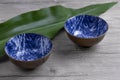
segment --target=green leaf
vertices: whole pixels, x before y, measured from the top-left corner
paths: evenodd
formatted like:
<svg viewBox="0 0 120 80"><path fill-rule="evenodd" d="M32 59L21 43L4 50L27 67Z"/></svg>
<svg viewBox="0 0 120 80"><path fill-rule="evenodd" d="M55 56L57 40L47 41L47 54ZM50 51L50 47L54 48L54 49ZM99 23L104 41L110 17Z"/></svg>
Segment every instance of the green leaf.
<svg viewBox="0 0 120 80"><path fill-rule="evenodd" d="M19 15L5 22L0 24L0 56L3 56L5 52L4 51L4 47L7 40L11 37L21 33L35 33L42 34L52 39L54 38L59 31L63 28L64 24L64 23L69 17L80 14L88 14L98 16L103 13L115 4L117 3L115 2L110 2L112 3L97 4L88 6L83 8L77 9L66 8L62 6L59 5L46 8L40 9L41 10L32 11Z"/></svg>

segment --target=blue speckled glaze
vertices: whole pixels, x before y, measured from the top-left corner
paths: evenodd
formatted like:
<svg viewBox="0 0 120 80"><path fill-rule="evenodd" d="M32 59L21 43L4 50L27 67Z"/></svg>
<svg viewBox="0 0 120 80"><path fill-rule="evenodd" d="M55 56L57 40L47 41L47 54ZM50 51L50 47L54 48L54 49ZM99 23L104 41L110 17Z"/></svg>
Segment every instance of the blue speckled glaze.
<svg viewBox="0 0 120 80"><path fill-rule="evenodd" d="M104 20L99 17L88 15L77 15L79 16L75 16L68 19L65 24L65 28L68 33L74 36L81 38L95 38L99 36L104 34L108 29L108 25L105 20Z"/></svg>
<svg viewBox="0 0 120 80"><path fill-rule="evenodd" d="M48 54L52 47L52 42L46 37L42 35L31 33L27 33L23 34L20 34L12 38L6 43L5 50L7 54L7 55L16 60L25 61L31 61L39 59L45 57L47 54L48 56Z"/></svg>

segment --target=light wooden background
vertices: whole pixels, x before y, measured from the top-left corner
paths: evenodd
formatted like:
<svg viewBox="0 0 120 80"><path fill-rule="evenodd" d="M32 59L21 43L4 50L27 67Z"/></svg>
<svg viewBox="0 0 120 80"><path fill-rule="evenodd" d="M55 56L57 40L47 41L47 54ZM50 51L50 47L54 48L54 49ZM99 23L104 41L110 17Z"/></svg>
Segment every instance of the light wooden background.
<svg viewBox="0 0 120 80"><path fill-rule="evenodd" d="M6 21L7 20L19 14L33 10L36 10L41 8L50 6L60 4L67 7L76 8L83 7L91 4L107 2L116 1L118 1L119 3L112 8L101 16L103 18L109 23L109 30L106 36L102 42L97 45L92 47L88 49L81 48L72 43L67 37L63 30L53 41L54 47L54 51L51 52L53 53L50 57L46 63L36 69L32 71L28 71L22 70L15 66L9 61L4 62L0 64L0 80L120 80L120 3L119 0L54 0L6 0L0 0L0 22Z"/></svg>

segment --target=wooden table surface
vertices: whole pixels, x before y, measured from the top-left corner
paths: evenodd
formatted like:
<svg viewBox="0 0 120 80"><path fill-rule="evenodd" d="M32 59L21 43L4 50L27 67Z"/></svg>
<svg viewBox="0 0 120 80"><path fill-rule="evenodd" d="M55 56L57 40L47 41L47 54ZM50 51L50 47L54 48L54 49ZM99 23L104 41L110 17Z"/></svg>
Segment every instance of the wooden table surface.
<svg viewBox="0 0 120 80"><path fill-rule="evenodd" d="M22 70L17 67L14 65L9 61L4 62L0 63L0 80L120 80L120 3L119 0L0 0L0 22L6 21L7 20L19 14L33 10L36 10L41 8L50 6L60 4L67 7L76 8L83 7L91 4L107 2L116 1L118 1L119 3L113 7L101 16L103 18L108 22L109 26L109 30L103 41L97 45L87 49L78 47L69 40L63 30L53 41L54 47L54 51L51 52L53 53L50 57L46 63L36 69L32 71L28 71Z"/></svg>

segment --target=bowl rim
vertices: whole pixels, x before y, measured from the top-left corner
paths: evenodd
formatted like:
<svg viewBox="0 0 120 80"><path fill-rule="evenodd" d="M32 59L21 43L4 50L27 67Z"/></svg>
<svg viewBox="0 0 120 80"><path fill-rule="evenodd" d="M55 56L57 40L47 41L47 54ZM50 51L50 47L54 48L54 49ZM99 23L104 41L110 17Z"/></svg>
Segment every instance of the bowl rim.
<svg viewBox="0 0 120 80"><path fill-rule="evenodd" d="M81 14L79 15L73 16L67 19L64 24L64 28L67 33L72 36L83 39L91 39L98 38L105 35L109 28L108 26L109 26L107 22L102 18L98 16L96 16L85 14ZM80 16L84 16L85 15L92 17L95 17L100 19L104 21L107 26L106 25L107 28L105 32L98 36L94 37L87 37L89 38L85 37L81 37L75 36L72 34L68 32L70 31L67 31L66 24L67 21L75 17Z"/></svg>
<svg viewBox="0 0 120 80"><path fill-rule="evenodd" d="M23 62L33 62L41 60L45 58L51 54L52 49L53 45L51 39L48 38L48 37L41 34L35 33L23 33L19 34L18 34L10 38L6 43L4 49L5 52L8 57L16 61ZM46 55L40 58L38 58L34 60L27 61L23 60L19 60L15 58L10 56L8 52L7 54L6 47L8 42L15 37L19 35L23 35L22 34L35 34L46 38L50 41L51 47L50 49Z"/></svg>

